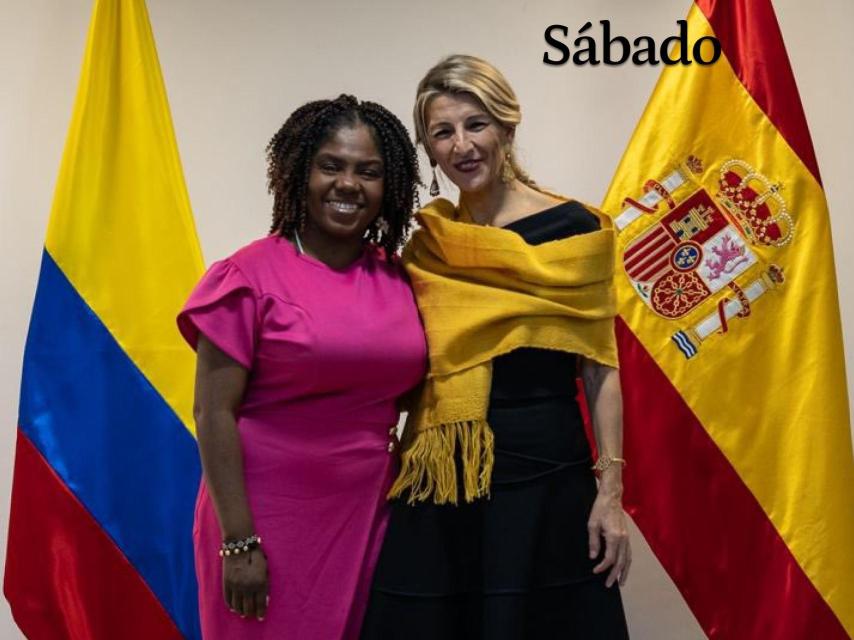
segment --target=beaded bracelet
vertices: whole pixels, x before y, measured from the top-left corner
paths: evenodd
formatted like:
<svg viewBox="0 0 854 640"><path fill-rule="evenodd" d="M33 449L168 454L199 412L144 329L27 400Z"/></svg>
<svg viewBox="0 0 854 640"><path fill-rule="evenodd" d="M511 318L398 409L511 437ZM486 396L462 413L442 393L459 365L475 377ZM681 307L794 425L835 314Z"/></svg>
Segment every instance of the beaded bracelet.
<svg viewBox="0 0 854 640"><path fill-rule="evenodd" d="M233 541L223 541L222 545L219 551L220 557L235 555L242 553L248 552L259 547L261 543L261 536L254 534L244 539Z"/></svg>
<svg viewBox="0 0 854 640"><path fill-rule="evenodd" d="M617 457L612 457L605 454L599 456L594 465L591 467L594 472L602 473L614 463L621 463L624 467L627 463L625 459Z"/></svg>

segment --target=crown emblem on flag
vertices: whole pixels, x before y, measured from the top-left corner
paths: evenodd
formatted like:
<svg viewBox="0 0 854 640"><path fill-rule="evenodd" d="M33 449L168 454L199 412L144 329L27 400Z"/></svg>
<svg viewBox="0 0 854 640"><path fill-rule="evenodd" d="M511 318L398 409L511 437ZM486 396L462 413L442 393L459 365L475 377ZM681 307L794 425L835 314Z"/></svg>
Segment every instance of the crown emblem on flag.
<svg viewBox="0 0 854 640"><path fill-rule="evenodd" d="M773 183L742 160L733 159L724 163L720 168L718 199L733 217L735 222L748 240L754 244L769 245L779 247L786 245L791 241L794 228L794 222L788 212L786 203L780 193L781 184Z"/></svg>

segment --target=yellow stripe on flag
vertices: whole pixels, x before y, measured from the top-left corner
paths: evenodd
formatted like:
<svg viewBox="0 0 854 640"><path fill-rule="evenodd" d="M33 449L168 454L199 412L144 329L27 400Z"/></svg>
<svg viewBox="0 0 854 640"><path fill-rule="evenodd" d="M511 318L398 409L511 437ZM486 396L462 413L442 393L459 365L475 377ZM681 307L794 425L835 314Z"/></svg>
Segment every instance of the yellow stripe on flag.
<svg viewBox="0 0 854 640"><path fill-rule="evenodd" d="M134 362L191 431L194 358L175 328L174 318L202 272L203 263L184 180L160 68L144 2L140 0L100 1L94 9L78 92L55 193L45 247L80 294Z"/></svg>

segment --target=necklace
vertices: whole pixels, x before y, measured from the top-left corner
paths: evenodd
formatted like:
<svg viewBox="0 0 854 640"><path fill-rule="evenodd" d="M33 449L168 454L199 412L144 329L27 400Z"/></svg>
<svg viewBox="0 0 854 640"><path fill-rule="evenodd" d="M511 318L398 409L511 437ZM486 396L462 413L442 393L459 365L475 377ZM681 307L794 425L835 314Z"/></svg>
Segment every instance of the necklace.
<svg viewBox="0 0 854 640"><path fill-rule="evenodd" d="M305 254L298 231L295 228L294 233L294 237L295 241L299 254L303 255Z"/></svg>

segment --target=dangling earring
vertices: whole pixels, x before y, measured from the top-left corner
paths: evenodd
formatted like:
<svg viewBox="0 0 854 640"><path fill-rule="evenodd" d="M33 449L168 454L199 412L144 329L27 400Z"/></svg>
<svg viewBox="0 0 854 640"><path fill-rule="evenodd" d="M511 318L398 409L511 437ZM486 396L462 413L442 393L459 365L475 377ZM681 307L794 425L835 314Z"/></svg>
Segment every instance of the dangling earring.
<svg viewBox="0 0 854 640"><path fill-rule="evenodd" d="M517 177L512 165L512 160L510 147L508 145L505 155L502 170L501 181L505 184L511 184Z"/></svg>
<svg viewBox="0 0 854 640"><path fill-rule="evenodd" d="M436 162L432 159L430 163L432 168L432 181L429 190L429 194L433 197L437 197L440 193L440 189L439 184L437 179L436 168Z"/></svg>
<svg viewBox="0 0 854 640"><path fill-rule="evenodd" d="M389 233L390 229L390 224L382 215L378 215L371 223L368 227L364 236L363 239L380 244L385 240Z"/></svg>

